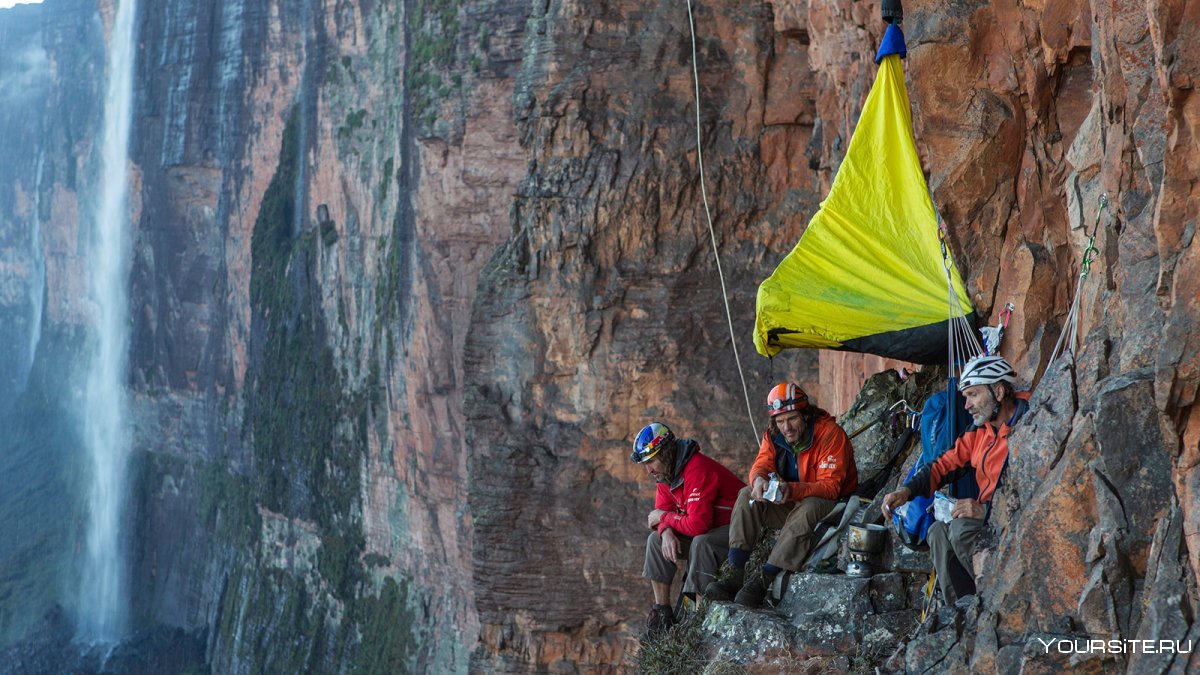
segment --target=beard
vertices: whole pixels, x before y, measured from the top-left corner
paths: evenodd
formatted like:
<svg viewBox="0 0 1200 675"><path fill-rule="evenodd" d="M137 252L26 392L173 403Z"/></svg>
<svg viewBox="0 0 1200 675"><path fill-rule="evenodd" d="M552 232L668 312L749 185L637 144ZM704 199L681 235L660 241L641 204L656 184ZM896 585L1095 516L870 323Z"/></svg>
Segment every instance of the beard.
<svg viewBox="0 0 1200 675"><path fill-rule="evenodd" d="M982 427L994 418L998 412L999 408L999 402L992 396L990 401L981 405L976 413L972 413L972 420L975 426Z"/></svg>

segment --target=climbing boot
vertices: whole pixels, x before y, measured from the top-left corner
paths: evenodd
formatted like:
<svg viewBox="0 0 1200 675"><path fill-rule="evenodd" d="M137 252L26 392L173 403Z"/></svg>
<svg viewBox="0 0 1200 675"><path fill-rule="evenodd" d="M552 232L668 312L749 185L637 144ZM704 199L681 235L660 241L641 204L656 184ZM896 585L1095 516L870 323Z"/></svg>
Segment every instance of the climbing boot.
<svg viewBox="0 0 1200 675"><path fill-rule="evenodd" d="M713 601L728 601L733 600L735 596L743 587L745 574L744 568L740 569L728 567L724 580L714 581L706 585L703 594L706 599Z"/></svg>
<svg viewBox="0 0 1200 675"><path fill-rule="evenodd" d="M735 600L738 604L750 608L762 608L767 589L773 580L759 576L746 583L736 595Z"/></svg>
<svg viewBox="0 0 1200 675"><path fill-rule="evenodd" d="M672 608L668 605L661 605L655 604L650 612L647 621L647 635L655 635L667 630L673 626L676 622Z"/></svg>

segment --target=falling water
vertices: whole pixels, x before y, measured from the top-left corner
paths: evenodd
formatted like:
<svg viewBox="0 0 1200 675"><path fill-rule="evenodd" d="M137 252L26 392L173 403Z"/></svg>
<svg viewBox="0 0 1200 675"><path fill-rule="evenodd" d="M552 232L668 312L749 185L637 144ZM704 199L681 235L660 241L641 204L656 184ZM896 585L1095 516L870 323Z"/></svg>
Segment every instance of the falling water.
<svg viewBox="0 0 1200 675"><path fill-rule="evenodd" d="M35 207L33 211L31 239L30 244L30 256L33 264L32 279L28 289L28 298L30 306L30 326L28 346L28 364L32 368L41 336L41 325L44 308L46 277L45 265L40 234L39 220L41 212L41 185L44 156L39 155L36 167L35 192Z"/></svg>
<svg viewBox="0 0 1200 675"><path fill-rule="evenodd" d="M134 55L134 24L136 0L119 0L109 51L108 76L105 99L101 165L91 258L91 288L94 311L94 343L87 374L83 415L84 442L92 463L87 544L79 600L80 636L87 640L114 642L126 632L127 609L125 571L121 531L129 441L125 416L125 389L128 338L127 329L127 259L129 220L128 195L128 153L132 111Z"/></svg>

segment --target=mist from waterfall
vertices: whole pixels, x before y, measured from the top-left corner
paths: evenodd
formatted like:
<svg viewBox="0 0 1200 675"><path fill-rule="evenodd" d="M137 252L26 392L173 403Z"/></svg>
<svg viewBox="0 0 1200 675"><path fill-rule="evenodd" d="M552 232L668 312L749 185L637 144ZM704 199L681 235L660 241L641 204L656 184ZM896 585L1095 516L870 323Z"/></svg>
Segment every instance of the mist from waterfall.
<svg viewBox="0 0 1200 675"><path fill-rule="evenodd" d="M85 450L91 460L91 488L88 501L87 544L79 593L79 637L87 641L115 642L127 632L128 609L126 569L121 528L126 500L126 475L130 446L125 388L128 358L128 258L130 221L128 156L132 111L136 0L119 0L108 52L108 76L105 93L98 196L93 218L90 282L94 315L92 341L82 411Z"/></svg>

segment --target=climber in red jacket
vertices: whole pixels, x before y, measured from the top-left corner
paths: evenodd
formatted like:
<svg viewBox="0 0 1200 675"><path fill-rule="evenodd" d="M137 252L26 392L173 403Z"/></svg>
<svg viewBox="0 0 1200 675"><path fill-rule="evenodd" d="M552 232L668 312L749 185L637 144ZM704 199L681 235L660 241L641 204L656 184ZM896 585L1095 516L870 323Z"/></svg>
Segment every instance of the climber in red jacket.
<svg viewBox="0 0 1200 675"><path fill-rule="evenodd" d="M740 492L732 518L727 559L733 575L722 581L709 584L704 595L713 600L733 600L748 607L761 607L769 584L780 571L798 571L811 549L813 530L818 522L832 511L837 501L850 496L857 487L857 472L851 444L845 432L827 412L812 404L803 390L797 384L778 384L768 394L767 405L771 421L749 475L751 486ZM760 576L745 584L745 565L765 528L777 528L781 531ZM778 494L766 494L771 475L776 477Z"/></svg>
<svg viewBox="0 0 1200 675"><path fill-rule="evenodd" d="M650 580L655 602L648 620L649 632L660 631L676 623L669 596L679 559L688 559L688 571L682 592L693 596L715 577L721 561L725 558L728 545L730 515L737 496L744 484L735 474L718 462L700 452L699 444L692 440L677 439L666 425L655 422L643 427L635 441L631 459L644 467L657 482L655 508L647 515L647 525L652 531L647 540L643 576Z"/></svg>
<svg viewBox="0 0 1200 675"><path fill-rule="evenodd" d="M885 496L882 505L885 516L917 495L930 496L936 489L957 479L973 467L980 490L978 499L958 499L953 507L951 523L936 522L929 527L927 538L939 586L947 604L954 604L959 597L976 594L975 575L972 560L974 543L985 522L987 508L1007 465L1009 435L1028 408L1029 393L1014 391L1016 374L1009 363L1000 356L975 357L965 365L960 377L959 388L965 398L965 406L976 427L959 438L954 446L929 465L919 470L901 487Z"/></svg>

